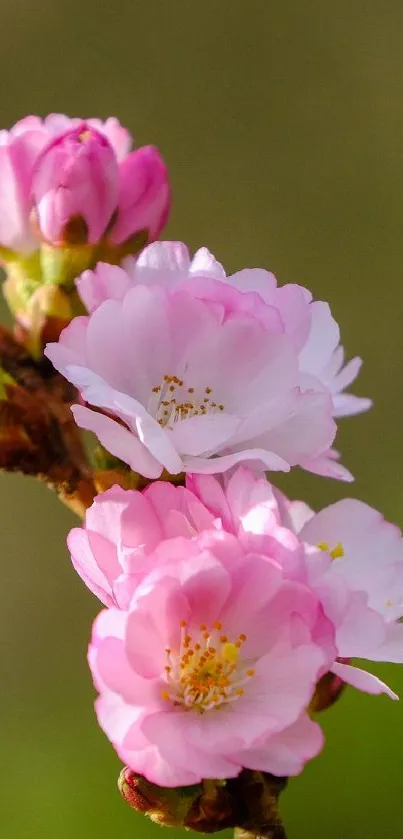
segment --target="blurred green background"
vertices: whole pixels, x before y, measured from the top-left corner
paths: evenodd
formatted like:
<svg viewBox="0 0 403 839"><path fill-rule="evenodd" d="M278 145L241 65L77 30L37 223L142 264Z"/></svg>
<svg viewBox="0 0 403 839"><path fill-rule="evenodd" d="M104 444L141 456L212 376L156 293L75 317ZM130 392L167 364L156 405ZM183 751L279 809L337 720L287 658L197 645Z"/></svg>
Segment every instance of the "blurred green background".
<svg viewBox="0 0 403 839"><path fill-rule="evenodd" d="M345 463L358 478L351 491L403 525L402 434L403 382L402 289L403 141L402 0L279 2L268 0L169 0L101 2L97 0L2 0L0 14L2 36L0 126L8 127L24 114L60 111L82 116L115 114L133 130L137 145L152 142L161 147L170 168L175 201L167 237L183 239L193 248L206 243L229 270L255 265L270 267L282 282L299 282L311 288L317 297L328 299L341 325L347 352L364 356L365 366L355 392L375 397L372 413L343 422L338 441ZM86 663L86 645L97 604L72 571L63 542L75 520L42 485L6 475L0 479L2 554L0 677L1 681L0 837L6 839L54 839L158 836L159 829L134 814L120 799L115 789L119 762L94 720L92 687ZM350 691L322 720L328 736L325 752L289 788L282 802L290 839L376 839L401 835L403 709L388 699L363 696ZM281 484L319 506L342 496L347 487L300 473ZM403 669L382 667L376 671L403 693Z"/></svg>

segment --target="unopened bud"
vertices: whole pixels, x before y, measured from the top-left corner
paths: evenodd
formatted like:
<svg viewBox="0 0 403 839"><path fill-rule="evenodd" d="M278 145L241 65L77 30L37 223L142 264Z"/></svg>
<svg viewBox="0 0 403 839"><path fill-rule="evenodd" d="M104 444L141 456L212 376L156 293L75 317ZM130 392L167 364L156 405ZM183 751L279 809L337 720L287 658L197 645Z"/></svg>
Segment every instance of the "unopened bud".
<svg viewBox="0 0 403 839"><path fill-rule="evenodd" d="M42 285L20 273L15 263L3 285L3 292L9 307L15 319L14 332L17 339L24 346L35 359L40 357L47 342L58 340L61 332L74 316L85 312L75 289L70 292L54 284Z"/></svg>
<svg viewBox="0 0 403 839"><path fill-rule="evenodd" d="M122 796L130 806L149 817L153 821L166 826L184 827L200 833L212 833L228 828L238 828L243 835L261 835L273 839L286 839L278 809L278 799L288 780L284 778L277 778L266 773L243 770L237 778L226 780L204 780L198 785L176 788L163 788L151 783L125 766L120 775L118 785Z"/></svg>
<svg viewBox="0 0 403 839"><path fill-rule="evenodd" d="M346 686L340 677L328 671L319 681L310 704L309 710L313 713L317 713L329 709L339 699ZM349 659L339 659L344 663L349 663Z"/></svg>
<svg viewBox="0 0 403 839"><path fill-rule="evenodd" d="M195 801L200 797L202 790L202 785L177 788L163 788L149 782L142 776L135 773L126 766L121 772L118 781L118 787L122 796L131 807L148 816L154 822L167 826L184 826L187 815Z"/></svg>
<svg viewBox="0 0 403 839"><path fill-rule="evenodd" d="M46 242L56 245L94 244L100 240L111 218L117 203L119 184L119 171L115 153L105 135L84 122L55 139L37 159L33 178L32 193L33 205L40 234Z"/></svg>

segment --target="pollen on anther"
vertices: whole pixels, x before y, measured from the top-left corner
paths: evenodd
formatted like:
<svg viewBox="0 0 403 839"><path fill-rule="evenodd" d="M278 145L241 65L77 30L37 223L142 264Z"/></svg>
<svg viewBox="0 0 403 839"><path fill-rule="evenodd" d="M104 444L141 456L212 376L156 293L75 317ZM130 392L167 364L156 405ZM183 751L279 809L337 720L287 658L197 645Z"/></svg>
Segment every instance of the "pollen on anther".
<svg viewBox="0 0 403 839"><path fill-rule="evenodd" d="M201 624L199 628L200 628L200 631L205 631L207 628L206 624Z"/></svg>
<svg viewBox="0 0 403 839"><path fill-rule="evenodd" d="M219 621L215 621L213 625L213 628L217 630L221 630L222 628L222 623Z"/></svg>
<svg viewBox="0 0 403 839"><path fill-rule="evenodd" d="M181 620L180 622L180 626L181 628L185 628L187 626L187 622L185 620Z"/></svg>
<svg viewBox="0 0 403 839"><path fill-rule="evenodd" d="M210 394L212 391L212 389L208 387L205 388L205 393L208 394Z"/></svg>
<svg viewBox="0 0 403 839"><path fill-rule="evenodd" d="M317 545L318 549L322 551L323 552L328 552L329 550L329 544L326 542L319 542Z"/></svg>
<svg viewBox="0 0 403 839"><path fill-rule="evenodd" d="M236 690L236 694L237 696L241 696L244 695L244 690L241 688L240 688Z"/></svg>
<svg viewBox="0 0 403 839"><path fill-rule="evenodd" d="M253 677L255 674L255 670L253 669L249 669L246 671L246 675L249 677Z"/></svg>
<svg viewBox="0 0 403 839"><path fill-rule="evenodd" d="M161 692L161 696L164 701L169 701L170 697L170 695L168 691L166 690L162 690Z"/></svg>

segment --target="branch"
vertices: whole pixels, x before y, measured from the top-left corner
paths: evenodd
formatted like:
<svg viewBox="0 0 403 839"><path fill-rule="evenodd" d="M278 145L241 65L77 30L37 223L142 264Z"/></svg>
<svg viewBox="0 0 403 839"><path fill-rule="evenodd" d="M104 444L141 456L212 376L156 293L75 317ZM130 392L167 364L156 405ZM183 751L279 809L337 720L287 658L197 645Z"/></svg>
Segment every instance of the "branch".
<svg viewBox="0 0 403 839"><path fill-rule="evenodd" d="M17 472L38 478L56 491L63 502L77 513L82 516L96 494L92 470L88 462L79 432L69 407L76 397L75 391L70 384L54 371L45 359L36 363L5 327L0 326L0 373L1 383L0 406L0 469L9 472Z"/></svg>

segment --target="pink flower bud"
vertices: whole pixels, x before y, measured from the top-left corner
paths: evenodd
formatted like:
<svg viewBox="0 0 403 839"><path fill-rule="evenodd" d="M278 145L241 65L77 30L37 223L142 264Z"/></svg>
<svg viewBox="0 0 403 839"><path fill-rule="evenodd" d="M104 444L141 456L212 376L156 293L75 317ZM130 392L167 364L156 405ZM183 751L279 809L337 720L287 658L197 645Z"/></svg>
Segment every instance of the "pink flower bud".
<svg viewBox="0 0 403 839"><path fill-rule="evenodd" d="M119 184L119 171L115 153L106 137L87 123L83 123L58 137L48 146L38 160L35 169L32 188L33 204L36 210L37 221L42 238L53 244L68 243L95 243L102 237L116 207Z"/></svg>
<svg viewBox="0 0 403 839"><path fill-rule="evenodd" d="M157 238L166 222L170 206L170 190L167 170L161 156L156 148L152 146L146 146L130 153L119 165L119 192L116 220L110 231L109 240L114 244L121 244L140 231L147 231L149 242Z"/></svg>
<svg viewBox="0 0 403 839"><path fill-rule="evenodd" d="M23 253L28 253L37 247L36 238L29 222L30 193L33 169L38 156L48 142L48 138L39 121L34 117L29 117L17 124L11 132L0 131L0 246Z"/></svg>

